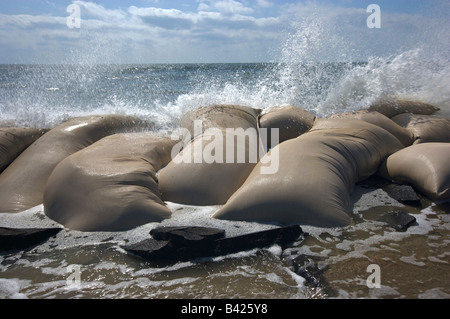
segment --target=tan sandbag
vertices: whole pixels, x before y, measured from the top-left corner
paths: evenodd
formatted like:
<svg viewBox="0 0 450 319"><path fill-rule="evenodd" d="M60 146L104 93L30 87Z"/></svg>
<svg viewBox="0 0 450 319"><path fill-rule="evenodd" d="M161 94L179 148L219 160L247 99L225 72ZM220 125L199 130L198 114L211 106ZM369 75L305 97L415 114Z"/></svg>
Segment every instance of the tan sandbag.
<svg viewBox="0 0 450 319"><path fill-rule="evenodd" d="M247 108L223 105L221 106L214 106L210 109L204 108L198 109L197 117L190 115L188 121L184 123L185 127L189 127L188 124L198 119L203 121L203 133L197 135L186 145L182 151L174 156L172 161L161 171L158 177L163 200L190 205L215 205L224 204L229 197L241 186L259 159L258 137L256 125L256 118L260 111ZM251 151L256 147L256 155ZM226 130L233 129L232 133Z"/></svg>
<svg viewBox="0 0 450 319"><path fill-rule="evenodd" d="M16 158L29 146L46 132L48 130L35 128L9 127L0 127L0 173Z"/></svg>
<svg viewBox="0 0 450 319"><path fill-rule="evenodd" d="M221 219L288 224L302 224L323 227L338 227L348 225L352 222L349 216L351 210L350 195L355 183L375 173L382 159L403 147L399 141L391 134L385 130L369 123L356 120L347 120L353 122L354 126L349 128L325 129L306 133L297 138L283 142L273 149L267 155L275 151L279 152L279 169L277 173L272 175L262 175L258 164L241 187L213 217Z"/></svg>
<svg viewBox="0 0 450 319"><path fill-rule="evenodd" d="M202 121L202 126L200 131L204 132L209 128L235 128L240 127L245 128L252 127L256 127L257 118L261 111L261 110L245 106L235 105L212 105L210 106L200 107L189 111L182 116L180 123L180 127L188 129L192 139L196 137L198 132L194 132L194 121Z"/></svg>
<svg viewBox="0 0 450 319"><path fill-rule="evenodd" d="M44 188L49 176L58 163L68 156L88 146L102 138L111 134L145 128L150 125L135 117L119 115L99 115L73 118L50 130L29 147L12 163L6 168L0 176L0 212L19 212L28 209L37 205L42 204Z"/></svg>
<svg viewBox="0 0 450 319"><path fill-rule="evenodd" d="M408 113L404 113L396 116L391 119L401 126L411 131L414 136L414 144L422 143L435 142L450 142L450 118L440 117L432 115L420 115Z"/></svg>
<svg viewBox="0 0 450 319"><path fill-rule="evenodd" d="M271 145L271 129L279 129L279 143L280 143L289 139L295 138L309 131L313 125L316 117L310 112L299 107L293 106L278 106L263 111L259 118L259 127L267 129L267 141L268 147L273 147L277 145Z"/></svg>
<svg viewBox="0 0 450 319"><path fill-rule="evenodd" d="M235 139L235 134L230 134L223 130L218 131L221 141L212 134L203 134L198 136L169 163L166 167L162 169L158 177L163 200L190 205L217 205L224 204L229 197L240 187L252 170L258 161L258 157L251 159L248 152L250 143L247 139L242 141L237 141L232 145L233 154L231 162L227 155L227 151L226 140ZM214 148L215 141L218 141L217 146L224 150L220 155L214 157L214 151L207 151L208 148ZM238 158L239 154L243 154L243 162L239 163Z"/></svg>
<svg viewBox="0 0 450 319"><path fill-rule="evenodd" d="M450 167L449 163L450 155L450 143L422 143L408 147L389 156L380 166L378 174L387 179L400 183L406 183L410 184L419 191L432 199L439 200L446 200L450 199Z"/></svg>
<svg viewBox="0 0 450 319"><path fill-rule="evenodd" d="M390 118L396 115L404 113L410 113L417 114L430 115L440 110L438 107L425 103L418 101L412 101L399 99L387 98L376 102L372 104L369 108L370 111L377 111L382 114Z"/></svg>
<svg viewBox="0 0 450 319"><path fill-rule="evenodd" d="M150 133L129 133L108 136L86 148L69 156L56 166L48 180L44 195L44 208L47 216L63 225L67 228L82 231L122 231L131 229L150 222L159 222L171 216L171 212L161 199L156 176L156 172L170 161L171 150L176 141Z"/></svg>
<svg viewBox="0 0 450 319"><path fill-rule="evenodd" d="M359 111L349 112L330 115L327 119L339 120L344 119L356 119L364 121L378 126L388 131L396 137L405 147L410 145L413 143L414 139L413 133L403 127L402 127L392 120L386 116L376 111L361 110ZM316 128L320 125L324 125L325 122L321 124L319 119Z"/></svg>

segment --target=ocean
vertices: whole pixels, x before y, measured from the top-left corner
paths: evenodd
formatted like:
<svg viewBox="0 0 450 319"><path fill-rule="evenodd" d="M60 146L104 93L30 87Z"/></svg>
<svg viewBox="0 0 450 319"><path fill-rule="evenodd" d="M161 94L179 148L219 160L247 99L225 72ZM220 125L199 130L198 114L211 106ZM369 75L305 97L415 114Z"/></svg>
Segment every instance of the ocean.
<svg viewBox="0 0 450 319"><path fill-rule="evenodd" d="M167 203L174 213L172 218L159 224L152 223L124 232L82 232L65 229L47 241L29 250L0 253L0 298L85 298L160 299L190 298L207 299L412 298L450 298L450 209L447 203L435 204L423 197L419 206L404 205L394 200L384 190L357 185L353 193L353 224L343 228L322 228L302 226L306 235L288 247L273 246L219 257L199 259L156 268L138 257L129 255L121 246L147 238L150 229L162 225L194 225L220 227L230 236L273 228L277 225L214 220L210 217L218 207L198 207ZM280 105L295 105L322 117L336 113L365 109L380 98L389 97L419 100L440 107L439 115L450 115L450 65L447 59L428 59L427 49L418 48L387 58L375 58L363 61L317 63L286 59L270 63L122 65L83 64L63 65L0 65L0 122L14 121L16 125L50 128L71 117L92 114L126 114L153 121L157 131L170 132L178 127L180 118L184 113L197 107L215 104L237 104L263 109ZM47 218L41 205L19 214L0 214L0 227L48 227L56 224ZM389 206L399 207L416 217L416 223L404 231L398 231L378 219L375 207L380 211ZM379 288L368 285L371 274L369 265L380 265L381 276Z"/></svg>
<svg viewBox="0 0 450 319"><path fill-rule="evenodd" d="M172 129L176 127L181 116L186 112L197 107L218 104L242 105L262 109L283 105L295 105L322 117L332 114L368 108L374 101L389 97L423 101L440 107L439 115L450 115L450 86L448 82L450 67L447 59L442 57L430 59L427 50L417 48L389 58L374 58L364 62L302 63L290 57L276 63L184 64L128 65L76 64L72 65L0 65L0 95L1 121L13 120L19 125L42 127L51 127L71 117L91 114L110 113L133 115L152 121L161 129Z"/></svg>

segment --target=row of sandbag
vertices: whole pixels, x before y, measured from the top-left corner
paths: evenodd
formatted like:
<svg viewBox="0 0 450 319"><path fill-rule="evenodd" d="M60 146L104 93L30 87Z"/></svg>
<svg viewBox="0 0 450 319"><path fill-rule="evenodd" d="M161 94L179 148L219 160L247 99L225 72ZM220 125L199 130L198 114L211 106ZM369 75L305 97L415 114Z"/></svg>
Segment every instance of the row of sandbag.
<svg viewBox="0 0 450 319"><path fill-rule="evenodd" d="M171 211L164 205L164 200L199 205L224 205L215 216L219 218L333 226L346 224L350 221L346 210L349 190L355 178L362 178L373 173L373 165L353 160L353 164L359 172L345 176L345 167L334 167L337 182L321 178L313 173L309 182L303 172L297 173L290 169L289 157L284 158L285 151L280 152L280 169L262 189L254 188L255 167L258 163L175 165L171 158L171 150L177 141L148 132L152 126L133 117L108 115L72 119L51 130L26 149L0 176L0 211L14 212L24 210L44 202L45 214L69 228L83 230L123 230L170 217ZM312 114L299 108L287 107L272 110L261 116L259 110L237 106L215 106L199 109L189 113L183 118L182 125L192 130L193 119L202 119L204 125L217 128L242 127L256 127L258 122L261 127L280 127L280 141L292 139L308 131L315 132L311 128L316 120ZM393 138L382 130L371 127L344 134L357 140L375 134L385 143ZM333 138L323 145L312 141L301 146L306 155L315 148L322 152L321 147L328 147L334 143L341 144L335 133ZM378 140L373 146L373 152L369 151L369 158L381 148L387 154L404 147L395 142L389 147ZM326 198L337 199L333 211L326 202L309 211L298 194L302 194L314 205ZM356 112L351 116L370 118L391 124L386 118L365 112ZM354 149L344 156L344 162L366 147L358 141ZM394 126L399 140L415 136ZM248 197L243 204L255 207L243 207L238 198L245 198L249 190L253 193L253 201ZM314 165L313 169L323 172L331 168ZM300 189L297 183L301 181L312 187ZM291 145L282 143L280 149L287 149L291 153ZM159 189L156 172L169 163L159 174ZM291 193L295 201L290 201L284 192ZM330 189L322 189L323 184L328 185ZM132 130L141 133L123 133ZM271 193L268 198L262 191ZM307 155L304 162L311 162ZM206 137L197 135L194 139ZM341 127L332 130L346 129Z"/></svg>
<svg viewBox="0 0 450 319"><path fill-rule="evenodd" d="M49 130L44 135L35 133L31 142L21 153L0 175L0 212L14 213L20 212L44 203L45 213L51 218L69 228L83 230L118 230L129 229L149 222L160 221L171 216L171 212L160 199L155 173L170 161L170 152L175 141L151 132L153 125L136 117L119 115L99 115L73 118ZM2 158L12 157L12 151L24 137L18 134L11 136L9 128L1 131L6 136L2 140Z"/></svg>
<svg viewBox="0 0 450 319"><path fill-rule="evenodd" d="M234 106L218 106L194 110L184 117L182 125L192 130L193 120L201 120L205 130L210 127L219 128L226 137L225 128L233 127L235 117L239 118L239 127L248 128L254 127L255 123L252 118L259 117L259 128L280 128L280 144L254 164L248 162L239 164L213 163L194 163L195 154L204 151L212 137L207 132L195 137L182 152L159 173L159 185L164 200L191 205L224 205L214 214L215 218L288 224L295 223L329 227L348 225L351 221L349 215L351 209L350 194L355 183L377 173L381 164L384 168L380 174L389 179L411 183L433 199L448 199L449 176L448 167L442 164L448 157L450 137L450 119L428 115L437 109L425 104L398 100L394 109L384 106L392 116L392 120L379 112L384 110L381 104L375 109L334 115L326 119L317 119L311 113L296 107L279 107L258 116L257 110ZM410 161L408 169L401 165L403 172L393 166L395 162L406 160L403 149L413 152L423 152L422 161ZM278 152L277 157L272 156L271 160L279 159L278 171L273 174L261 174L267 156L271 156L273 152ZM426 181L420 178L424 175L437 177ZM427 148L414 146L427 141ZM194 146L199 139L202 143L203 148ZM191 159L184 162L180 159L187 155ZM402 113L412 111L425 114ZM245 144L234 148L249 146Z"/></svg>

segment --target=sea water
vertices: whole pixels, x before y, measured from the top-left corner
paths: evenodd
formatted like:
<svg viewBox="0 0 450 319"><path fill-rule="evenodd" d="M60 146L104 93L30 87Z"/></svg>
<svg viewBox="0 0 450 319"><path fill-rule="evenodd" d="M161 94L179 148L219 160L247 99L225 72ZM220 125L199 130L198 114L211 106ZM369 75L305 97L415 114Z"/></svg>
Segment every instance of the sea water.
<svg viewBox="0 0 450 319"><path fill-rule="evenodd" d="M392 199L382 190L357 186L353 194L353 225L343 228L324 229L306 226L302 227L307 234L288 247L273 246L220 257L200 259L157 268L137 257L129 255L122 246L148 238L150 229L163 225L198 225L224 228L228 237L277 227L273 225L242 222L221 221L210 218L218 207L196 207L167 203L174 216L160 224L151 223L125 232L105 232L87 233L65 229L44 243L25 251L1 252L0 257L0 298L275 298L292 299L315 298L450 298L449 203L433 203L422 197L420 206L408 207ZM117 113L137 116L155 122L155 130L169 133L178 127L180 118L184 113L197 107L215 104L239 104L264 110L274 106L291 105L301 107L320 117L335 113L364 109L381 98L389 97L419 100L440 107L439 115L450 115L450 65L447 45L437 51L421 44L388 57L372 57L364 61L353 60L350 54L343 61L317 62L310 58L316 53L302 42L308 33L308 41L324 41L312 26L303 26L285 44L277 61L269 63L220 64L103 65L90 61L61 65L0 65L0 122L24 126L50 128L71 117L93 114ZM24 228L61 226L46 217L42 205L18 214L0 214L0 226ZM385 206L401 206L418 220L404 232L399 232L378 219L372 208L377 207L382 211ZM373 277L369 265L378 265L378 286L374 288L368 284Z"/></svg>
<svg viewBox="0 0 450 319"><path fill-rule="evenodd" d="M368 189L358 186L353 194L354 207L352 215L353 225L343 228L322 228L303 226L304 234L286 248L275 245L262 249L256 249L213 258L208 257L157 267L136 256L128 254L122 246L149 238L150 229L161 226L191 225L223 228L228 236L234 236L273 228L278 226L254 223L217 220L210 218L218 207L195 207L168 203L169 208L174 212L173 217L160 223L150 223L125 232L83 232L65 229L47 241L25 251L9 251L0 253L0 298L65 298L184 299L295 299L322 298L450 298L450 255L449 246L450 224L448 203L437 205L422 199L422 207L406 207L392 199L382 190ZM0 225L19 228L38 227L61 227L44 215L42 204L27 211L17 214L0 214ZM384 213L387 206L400 207L416 218L416 222L405 231L397 231L379 219L379 214ZM372 273L368 271L370 265L379 266L379 286L375 288L369 285Z"/></svg>

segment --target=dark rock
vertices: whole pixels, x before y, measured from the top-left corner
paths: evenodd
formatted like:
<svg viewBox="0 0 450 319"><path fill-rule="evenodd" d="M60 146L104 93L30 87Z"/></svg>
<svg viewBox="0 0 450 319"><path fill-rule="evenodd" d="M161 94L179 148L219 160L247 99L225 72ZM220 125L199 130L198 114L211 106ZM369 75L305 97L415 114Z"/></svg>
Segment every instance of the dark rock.
<svg viewBox="0 0 450 319"><path fill-rule="evenodd" d="M154 239L159 240L164 240L169 241L173 244L179 246L188 245L196 243L199 243L216 240L225 237L225 231L221 229L213 228L190 226L181 226L179 227L161 227L151 230L150 234Z"/></svg>
<svg viewBox="0 0 450 319"><path fill-rule="evenodd" d="M401 185L391 184L387 186L384 189L389 196L398 201L405 204L413 205L417 206L420 205L420 198L412 187L408 185Z"/></svg>
<svg viewBox="0 0 450 319"><path fill-rule="evenodd" d="M225 231L221 229L195 226L181 226L177 227L161 227L151 230L150 234L153 238L145 240L135 244L123 248L133 254L141 257L151 262L156 265L164 265L171 262L183 261L212 255L214 249L215 241L225 236Z"/></svg>
<svg viewBox="0 0 450 319"><path fill-rule="evenodd" d="M372 189L376 189L384 187L390 183L389 181L375 174L368 178L358 182L357 185L358 185L364 188Z"/></svg>
<svg viewBox="0 0 450 319"><path fill-rule="evenodd" d="M364 219L377 221L385 223L392 227L398 231L404 231L416 222L416 218L408 213L410 212L414 214L421 212L415 208L406 206L404 207L382 206L375 206L361 212L363 215Z"/></svg>
<svg viewBox="0 0 450 319"><path fill-rule="evenodd" d="M385 222L398 231L406 231L408 227L412 225L416 222L416 218L413 216L401 210L394 210L391 212L387 213L383 215L381 220Z"/></svg>
<svg viewBox="0 0 450 319"><path fill-rule="evenodd" d="M24 249L29 248L40 243L57 234L62 228L33 229L17 229L0 227L0 251L15 250L20 250Z"/></svg>
<svg viewBox="0 0 450 319"><path fill-rule="evenodd" d="M225 231L220 229L199 227L162 227L151 231L152 239L147 239L138 243L122 247L132 254L142 257L155 265L165 264L172 262L184 261L204 257L212 257L224 255L257 248L263 248L275 244L283 246L298 239L303 232L299 225L295 225L262 231L234 237L224 238Z"/></svg>
<svg viewBox="0 0 450 319"><path fill-rule="evenodd" d="M314 287L320 287L323 280L323 273L325 269L320 269L314 261L309 257L305 255L300 255L291 261L294 268L294 272L296 273L305 279L307 284Z"/></svg>
<svg viewBox="0 0 450 319"><path fill-rule="evenodd" d="M325 273L329 268L329 266L325 266L319 267L318 265L322 258L315 256L300 255L291 260L293 269L295 273L299 275L305 279L305 285L309 287L310 293L310 298L328 298L331 296L338 296L338 292L334 289L327 279Z"/></svg>
<svg viewBox="0 0 450 319"><path fill-rule="evenodd" d="M263 248L275 244L283 246L295 241L303 232L300 226L296 225L290 226L277 228L259 232L252 233L234 237L224 238L216 241L217 245L215 248L215 255L224 255L241 251L250 250L256 248Z"/></svg>
<svg viewBox="0 0 450 319"><path fill-rule="evenodd" d="M174 255L175 251L168 241L161 241L153 239L148 239L137 243L129 245L124 248L129 252L145 259L152 260L164 259L165 260L172 260L178 258Z"/></svg>

